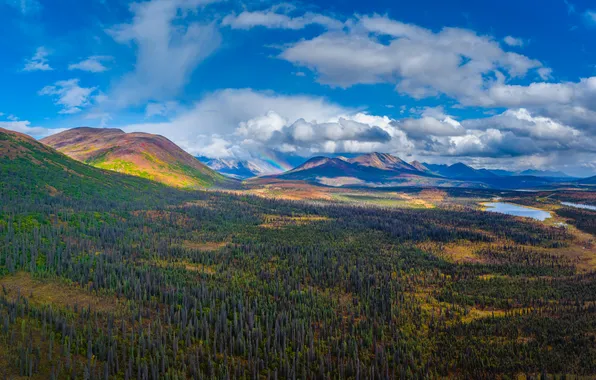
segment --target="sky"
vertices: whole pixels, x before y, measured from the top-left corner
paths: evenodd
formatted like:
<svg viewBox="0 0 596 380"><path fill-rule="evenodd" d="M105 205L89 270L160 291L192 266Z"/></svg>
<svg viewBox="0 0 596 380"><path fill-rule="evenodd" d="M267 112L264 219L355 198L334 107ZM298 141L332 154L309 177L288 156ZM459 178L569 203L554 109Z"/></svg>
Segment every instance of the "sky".
<svg viewBox="0 0 596 380"><path fill-rule="evenodd" d="M0 0L0 128L15 130L38 138L79 126L118 128L164 135L193 155L217 158L256 159L284 155L307 157L323 154L387 152L405 159L433 163L463 163L487 168L560 170L575 176L590 176L596 173L596 3L584 0L503 0L499 2L452 0L391 1L322 0L314 2L290 2L215 0Z"/></svg>

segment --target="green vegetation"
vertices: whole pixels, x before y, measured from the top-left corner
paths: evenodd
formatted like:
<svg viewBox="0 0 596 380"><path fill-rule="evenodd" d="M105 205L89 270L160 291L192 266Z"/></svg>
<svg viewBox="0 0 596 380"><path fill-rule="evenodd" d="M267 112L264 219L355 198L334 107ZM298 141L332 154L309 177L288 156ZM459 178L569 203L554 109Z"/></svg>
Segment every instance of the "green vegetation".
<svg viewBox="0 0 596 380"><path fill-rule="evenodd" d="M0 156L0 287L0 375L7 377L98 379L267 378L513 378L519 375L541 376L566 375L590 377L596 375L596 274L577 270L574 261L560 255L575 239L567 230L497 214L487 214L467 206L468 202L434 209L404 209L281 201L246 195L172 190L146 180L105 172L71 160L41 146L12 141L20 156ZM476 261L455 262L442 255L446 247L465 243L470 247Z"/></svg>

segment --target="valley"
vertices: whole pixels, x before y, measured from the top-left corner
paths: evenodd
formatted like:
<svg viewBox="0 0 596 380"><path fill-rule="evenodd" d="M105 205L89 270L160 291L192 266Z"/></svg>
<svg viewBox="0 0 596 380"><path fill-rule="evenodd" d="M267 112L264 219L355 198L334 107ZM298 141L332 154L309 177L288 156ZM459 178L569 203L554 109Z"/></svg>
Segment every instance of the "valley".
<svg viewBox="0 0 596 380"><path fill-rule="evenodd" d="M592 378L596 373L596 211L564 205L568 202L596 205L596 193L584 188L539 189L531 192L471 186L400 186L396 187L322 186L292 176L311 169L307 164L284 179L267 177L196 188L115 172L80 157L76 160L24 135L0 129L0 375L9 378L55 379L208 378L535 378L542 377ZM483 211L483 204L497 200L551 213L544 221ZM367 162L366 176L378 171L380 162L406 174L419 168L385 157ZM340 162L330 163L360 177L362 163Z"/></svg>

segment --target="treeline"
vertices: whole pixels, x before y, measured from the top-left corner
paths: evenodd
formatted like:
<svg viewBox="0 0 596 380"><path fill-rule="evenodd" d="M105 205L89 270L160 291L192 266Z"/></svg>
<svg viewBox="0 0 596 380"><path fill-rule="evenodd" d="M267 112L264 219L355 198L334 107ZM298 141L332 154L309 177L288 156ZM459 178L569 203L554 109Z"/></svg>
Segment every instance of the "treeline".
<svg viewBox="0 0 596 380"><path fill-rule="evenodd" d="M3 284L0 300L0 375L50 379L184 379L188 378L247 379L391 378L422 379L442 377L485 378L563 374L589 376L596 374L595 329L596 280L593 274L579 274L573 263L547 252L567 245L571 238L566 230L468 209L392 210L287 202L217 193L172 191L158 186L144 196L117 193L118 180L106 188L81 178L76 193L65 187L50 191L34 179L21 181L24 173L4 170L11 175L0 188L0 280ZM463 241L478 245L478 263L457 264L446 260L424 246L442 247ZM50 284L80 299L48 302L35 286L17 289L9 283L25 272L33 284ZM32 173L49 181L59 174ZM84 196L89 186L100 186L90 190L93 197ZM102 300L101 308L88 300ZM268 223L278 217L280 224Z"/></svg>

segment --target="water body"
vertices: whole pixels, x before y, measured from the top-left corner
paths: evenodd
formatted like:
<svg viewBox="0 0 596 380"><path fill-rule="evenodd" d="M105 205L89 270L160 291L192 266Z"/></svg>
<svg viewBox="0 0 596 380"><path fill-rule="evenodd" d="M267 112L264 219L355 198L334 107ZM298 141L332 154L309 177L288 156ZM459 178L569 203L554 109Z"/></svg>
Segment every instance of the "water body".
<svg viewBox="0 0 596 380"><path fill-rule="evenodd" d="M570 202L562 202L560 203L566 206L578 208L583 209L591 210L596 211L596 206L589 205L583 204L574 203Z"/></svg>
<svg viewBox="0 0 596 380"><path fill-rule="evenodd" d="M543 221L551 217L550 213L546 211L538 210L514 204L498 202L494 202L490 203L486 203L485 206L487 207L486 212L493 212L523 217L531 218L536 220Z"/></svg>

